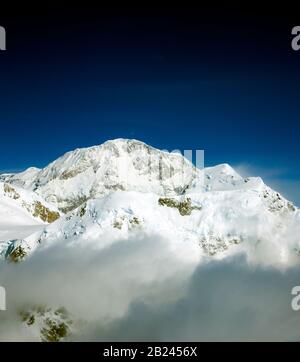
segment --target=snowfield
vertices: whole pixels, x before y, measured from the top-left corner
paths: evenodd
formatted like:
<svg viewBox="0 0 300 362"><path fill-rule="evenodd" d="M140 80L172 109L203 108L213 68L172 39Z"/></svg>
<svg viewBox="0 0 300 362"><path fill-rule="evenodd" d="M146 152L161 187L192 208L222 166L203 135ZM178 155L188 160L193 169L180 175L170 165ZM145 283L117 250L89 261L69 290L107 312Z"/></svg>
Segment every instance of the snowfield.
<svg viewBox="0 0 300 362"><path fill-rule="evenodd" d="M207 291L196 296L204 310L199 315L191 304L190 286L199 274L202 277L211 268L208 281L222 266L226 269L230 260L233 266L242 265L241 276L247 270L245 281L251 273L249 288L253 289L253 269L272 280L279 280L284 272L287 276L288 283L295 279L295 270L299 267L300 240L299 240L299 209L265 184L260 177L243 178L226 164L200 170L179 154L162 152L136 140L117 139L99 146L69 152L42 169L31 168L19 174L5 174L0 176L0 282L6 285L13 309L4 317L4 325L9 329L0 329L0 338L4 340L95 340L108 338L127 339L123 332L124 325L133 326L127 335L134 340L145 334L140 334L136 324L138 312L134 310L135 303L142 303L145 317L144 323L147 330L148 316L163 320L172 308L177 311L177 304L182 299L189 313L197 313L196 319L211 308L207 304ZM263 326L258 323L243 334L230 311L225 315L232 318L232 331L228 335L212 321L200 319L198 327L186 325L186 332L174 329L161 335L154 327L145 336L150 339L191 340L210 339L218 340L241 338L244 340L258 339L277 340L282 338L298 338L293 326L291 333L287 333L288 327L276 333L272 331L268 336L266 330L277 323L272 314ZM241 294L235 298L239 300L238 307L255 308L255 302L245 301ZM282 292L282 283L280 289L272 289L272 296ZM267 315L265 311L257 310L257 315ZM201 326L202 321L208 333L205 335ZM209 299L212 306L216 302L213 296ZM289 310L283 309L290 322ZM275 303L274 308L286 308ZM225 272L224 283L229 283ZM270 296L261 297L266 301ZM256 330L264 331L260 334Z"/></svg>

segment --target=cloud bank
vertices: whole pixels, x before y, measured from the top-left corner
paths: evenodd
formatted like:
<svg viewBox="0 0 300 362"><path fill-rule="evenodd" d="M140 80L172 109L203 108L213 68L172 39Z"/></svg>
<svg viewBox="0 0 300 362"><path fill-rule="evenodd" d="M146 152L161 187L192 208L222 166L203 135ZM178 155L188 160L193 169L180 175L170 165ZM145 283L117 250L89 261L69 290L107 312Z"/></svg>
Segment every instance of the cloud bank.
<svg viewBox="0 0 300 362"><path fill-rule="evenodd" d="M36 340L36 335L28 333L30 328L25 328L16 315L17 310L32 303L49 305L54 307L63 306L67 308L75 320L80 321L69 339L88 341L135 341L139 340L156 341L227 341L235 340L268 341L299 340L300 312L293 311L291 307L291 291L294 286L300 284L300 265L293 263L282 269L251 262L245 249L241 249L232 256L222 260L211 258L204 258L200 260L189 255L185 244L174 249L169 241L153 235L149 237L144 236L125 241L120 241L104 249L92 250L81 245L71 248L67 245L56 244L45 250L38 251L22 263L15 265L2 264L0 268L1 282L7 289L8 301L8 311L0 314L0 340ZM264 249L266 259L272 244Z"/></svg>

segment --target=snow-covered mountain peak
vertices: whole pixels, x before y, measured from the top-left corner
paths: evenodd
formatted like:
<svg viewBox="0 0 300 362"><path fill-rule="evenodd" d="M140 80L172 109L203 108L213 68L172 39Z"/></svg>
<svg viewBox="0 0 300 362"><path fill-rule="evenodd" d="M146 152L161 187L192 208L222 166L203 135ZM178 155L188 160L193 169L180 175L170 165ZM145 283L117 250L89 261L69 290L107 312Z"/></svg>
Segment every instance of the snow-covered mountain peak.
<svg viewBox="0 0 300 362"><path fill-rule="evenodd" d="M46 201L58 206L64 212L74 209L88 199L100 197L116 190L121 190L145 192L151 192L161 195L175 195L182 194L195 179L200 178L200 172L185 158L177 153L170 153L153 148L140 141L125 139L118 139L108 141L99 146L78 149L68 152L41 170L32 172L32 176L28 182L29 169L22 174L15 174L5 180L13 184L21 184L26 188L36 192L43 197Z"/></svg>
<svg viewBox="0 0 300 362"><path fill-rule="evenodd" d="M191 162L180 154L156 149L140 141L133 139L118 139L106 141L102 145L85 148L79 148L66 153L42 169L30 168L21 173L2 176L2 180L10 184L20 186L25 189L36 193L46 201L66 213L77 208L88 200L102 197L116 191L130 191L155 194L159 197L175 197L183 195L191 195L206 192L243 191L251 190L259 194L268 207L286 209L287 201L265 185L260 177L243 178L229 165L225 163L212 167L208 167L201 170L196 168Z"/></svg>
<svg viewBox="0 0 300 362"><path fill-rule="evenodd" d="M241 177L230 165L226 163L224 163L211 167L207 167L205 172L213 177L215 175L220 175L220 174L232 176L235 179L240 180L241 178Z"/></svg>

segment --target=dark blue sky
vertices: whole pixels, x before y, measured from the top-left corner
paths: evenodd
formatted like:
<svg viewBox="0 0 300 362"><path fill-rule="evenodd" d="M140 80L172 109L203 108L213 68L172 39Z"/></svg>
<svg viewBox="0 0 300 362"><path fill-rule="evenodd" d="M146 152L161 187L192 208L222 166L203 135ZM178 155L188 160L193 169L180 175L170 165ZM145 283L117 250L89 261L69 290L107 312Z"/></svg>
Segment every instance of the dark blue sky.
<svg viewBox="0 0 300 362"><path fill-rule="evenodd" d="M299 116L300 53L291 49L291 30L298 22L286 12L258 12L254 9L188 8L106 8L41 9L35 14L20 10L0 14L0 25L5 26L7 33L7 51L0 53L0 170L20 170L33 165L41 168L65 152L74 148L99 144L106 140L119 137L140 139L156 147L167 149L204 149L207 166L223 162L244 168L246 173L259 174L296 202L300 204L300 169L298 165L300 124Z"/></svg>

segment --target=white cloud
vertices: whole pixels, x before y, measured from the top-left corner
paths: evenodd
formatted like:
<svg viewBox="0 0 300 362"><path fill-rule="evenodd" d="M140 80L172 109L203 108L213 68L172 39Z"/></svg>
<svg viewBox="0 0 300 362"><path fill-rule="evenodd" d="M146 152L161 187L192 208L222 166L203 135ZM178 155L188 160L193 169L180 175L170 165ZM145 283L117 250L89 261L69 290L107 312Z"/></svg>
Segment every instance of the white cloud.
<svg viewBox="0 0 300 362"><path fill-rule="evenodd" d="M129 312L122 318L108 325L103 325L100 320L95 323L89 334L78 336L78 339L96 340L171 341L294 341L299 340L300 334L299 329L300 313L294 312L291 307L291 291L293 286L300 283L299 268L290 269L284 273L272 268L250 267L243 257L235 257L225 261L213 261L207 264L200 265L188 282L188 288L184 296L176 301L154 305L137 300L132 302Z"/></svg>
<svg viewBox="0 0 300 362"><path fill-rule="evenodd" d="M291 309L291 288L300 283L300 267L290 267L282 271L263 264L249 264L245 255L240 253L223 260L207 258L197 265L193 263L184 263L180 258L180 249L175 254L167 241L159 237L152 236L132 239L114 244L108 248L92 251L82 245L72 248L59 244L38 252L21 264L1 266L1 280L7 288L9 312L0 315L0 340L27 340L31 338L13 313L15 309L22 307L25 303L46 304L52 306L65 306L76 318L88 321L71 339L78 340L158 340L166 341L233 340L299 340L300 336L299 328L300 314ZM270 249L264 248L266 259Z"/></svg>

